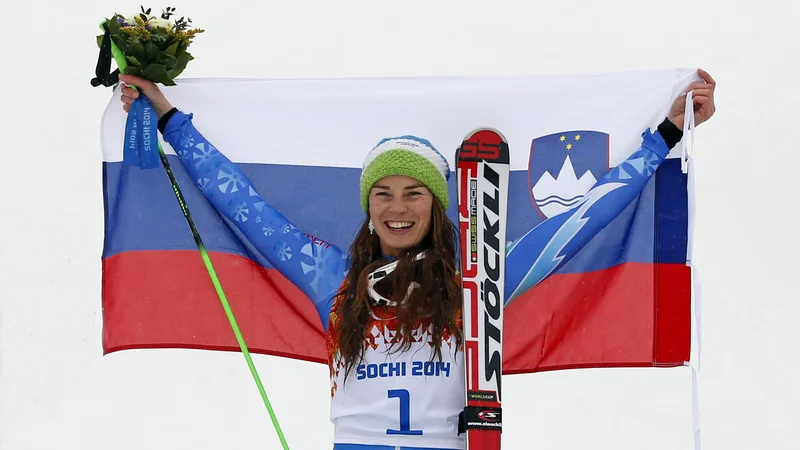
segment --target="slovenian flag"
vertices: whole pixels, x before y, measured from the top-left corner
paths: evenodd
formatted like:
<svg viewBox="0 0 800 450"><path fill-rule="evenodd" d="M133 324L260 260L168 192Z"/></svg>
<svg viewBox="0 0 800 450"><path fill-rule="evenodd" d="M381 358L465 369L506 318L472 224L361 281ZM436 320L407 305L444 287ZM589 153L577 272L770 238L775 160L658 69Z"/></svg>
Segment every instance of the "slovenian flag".
<svg viewBox="0 0 800 450"><path fill-rule="evenodd" d="M219 150L239 166L266 200L297 227L264 231L274 233L304 233L320 244L347 249L364 215L358 203L360 166L368 151L384 137L411 134L428 139L454 164L455 149L471 129L489 126L500 130L508 139L511 156L508 231L509 244L546 220L577 205L598 179L630 156L642 142L642 132L661 123L674 99L697 78L693 69L565 76L344 79L320 80L181 79L175 87L162 88L174 106L193 115L194 126ZM578 252L537 285L525 289L505 308L503 373L509 374L584 367L665 367L685 365L690 359L692 284L689 260L691 195L679 143L634 200ZM102 118L103 185L105 216L102 286L104 352L148 348L185 348L240 351L237 343L164 170L145 170L123 163L126 116L116 92ZM182 163L168 143L162 143L250 351L327 364L323 326L312 303L268 262L202 195L203 186L188 177ZM311 279L329 263L312 251L275 249L280 258L301 258L304 274ZM456 221L455 177L451 177L449 217ZM204 149L197 149L187 164L202 161Z"/></svg>

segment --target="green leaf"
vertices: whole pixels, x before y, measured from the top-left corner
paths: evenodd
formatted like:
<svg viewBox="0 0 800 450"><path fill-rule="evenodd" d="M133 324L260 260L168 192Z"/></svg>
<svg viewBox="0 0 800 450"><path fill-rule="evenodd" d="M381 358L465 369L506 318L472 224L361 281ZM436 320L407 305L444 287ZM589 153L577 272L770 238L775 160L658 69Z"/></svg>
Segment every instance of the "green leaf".
<svg viewBox="0 0 800 450"><path fill-rule="evenodd" d="M149 62L157 60L160 51L156 45L151 42L147 42L144 46L144 52L145 60Z"/></svg>
<svg viewBox="0 0 800 450"><path fill-rule="evenodd" d="M186 39L181 39L177 40L177 47L175 53L175 57L179 56L184 53L185 53L188 46L188 43L184 40Z"/></svg>
<svg viewBox="0 0 800 450"><path fill-rule="evenodd" d="M180 42L176 40L175 42L174 42L169 46L165 49L165 53L170 56L175 57ZM102 41L102 36L98 37L100 38L98 42Z"/></svg>
<svg viewBox="0 0 800 450"><path fill-rule="evenodd" d="M192 58L188 53L184 53L176 57L177 62L174 68L169 71L169 78L173 79L178 77L186 67L188 63Z"/></svg>
<svg viewBox="0 0 800 450"><path fill-rule="evenodd" d="M165 65L168 72L173 69L177 63L177 59L169 55L164 52L161 52L158 57L156 62Z"/></svg>
<svg viewBox="0 0 800 450"><path fill-rule="evenodd" d="M112 20L106 20L106 25L108 26L109 30L109 31L112 35L116 35L121 34L121 26L114 17Z"/></svg>
<svg viewBox="0 0 800 450"><path fill-rule="evenodd" d="M162 64L154 64L156 63L147 65L142 71L142 75L141 76L155 83L160 83L164 84L169 81L166 67Z"/></svg>
<svg viewBox="0 0 800 450"><path fill-rule="evenodd" d="M145 60L146 62L145 55L145 50L143 45L139 42L133 42L128 46L128 50L126 54L134 57L140 60Z"/></svg>
<svg viewBox="0 0 800 450"><path fill-rule="evenodd" d="M124 39L120 36L111 35L111 39L123 53L124 54L128 54L129 50L129 43Z"/></svg>
<svg viewBox="0 0 800 450"><path fill-rule="evenodd" d="M97 37L97 43L99 49L102 45L102 43L104 36L105 35L100 35L98 36Z"/></svg>
<svg viewBox="0 0 800 450"><path fill-rule="evenodd" d="M166 48L169 41L169 36L167 30L163 28L157 27L150 30L151 37L151 41L157 45L161 49Z"/></svg>
<svg viewBox="0 0 800 450"><path fill-rule="evenodd" d="M125 73L136 76L141 76L142 71L141 67L133 66L128 66L125 71Z"/></svg>
<svg viewBox="0 0 800 450"><path fill-rule="evenodd" d="M138 59L133 56L126 56L127 64L128 62L128 67L134 66L137 67L141 67L142 65L141 63Z"/></svg>

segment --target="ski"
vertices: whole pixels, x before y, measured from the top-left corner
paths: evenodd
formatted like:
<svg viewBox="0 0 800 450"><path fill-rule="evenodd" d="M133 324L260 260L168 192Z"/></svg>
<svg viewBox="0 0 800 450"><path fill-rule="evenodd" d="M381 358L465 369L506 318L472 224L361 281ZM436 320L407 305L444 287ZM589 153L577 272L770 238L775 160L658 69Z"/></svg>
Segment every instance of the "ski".
<svg viewBox="0 0 800 450"><path fill-rule="evenodd" d="M510 172L508 142L500 132L491 128L480 128L468 133L456 151L458 210L463 306L463 331L465 362L466 404L460 418L459 433L466 433L466 450L500 450L502 426L501 392L503 317L509 172Z"/></svg>

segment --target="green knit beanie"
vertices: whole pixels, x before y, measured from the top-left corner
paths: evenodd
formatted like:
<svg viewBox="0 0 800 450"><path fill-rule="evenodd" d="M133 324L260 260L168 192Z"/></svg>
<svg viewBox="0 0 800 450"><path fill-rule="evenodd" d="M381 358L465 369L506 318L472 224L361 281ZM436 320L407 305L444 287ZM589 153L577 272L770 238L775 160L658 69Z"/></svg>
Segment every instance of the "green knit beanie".
<svg viewBox="0 0 800 450"><path fill-rule="evenodd" d="M360 182L361 205L364 211L368 213L368 195L373 185L379 180L387 176L396 175L402 175L414 178L423 183L434 195L446 210L449 204L448 187L448 182L450 175L450 170L448 162L433 146L429 141L418 137L406 135L397 137L383 139L367 156L364 162Z"/></svg>

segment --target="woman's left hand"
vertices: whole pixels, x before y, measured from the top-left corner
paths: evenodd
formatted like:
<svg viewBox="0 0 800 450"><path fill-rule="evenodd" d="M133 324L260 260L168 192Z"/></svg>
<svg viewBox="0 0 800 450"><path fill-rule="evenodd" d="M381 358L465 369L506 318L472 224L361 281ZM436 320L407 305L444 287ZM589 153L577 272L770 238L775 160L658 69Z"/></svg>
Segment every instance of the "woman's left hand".
<svg viewBox="0 0 800 450"><path fill-rule="evenodd" d="M716 84L715 80L704 70L698 69L697 73L704 80L702 81L693 83L689 86L688 91L693 91L693 99L695 126L698 126L712 117L715 112L715 106L714 95ZM679 128L682 128L684 123L686 95L685 93L675 100L668 115L668 119Z"/></svg>

